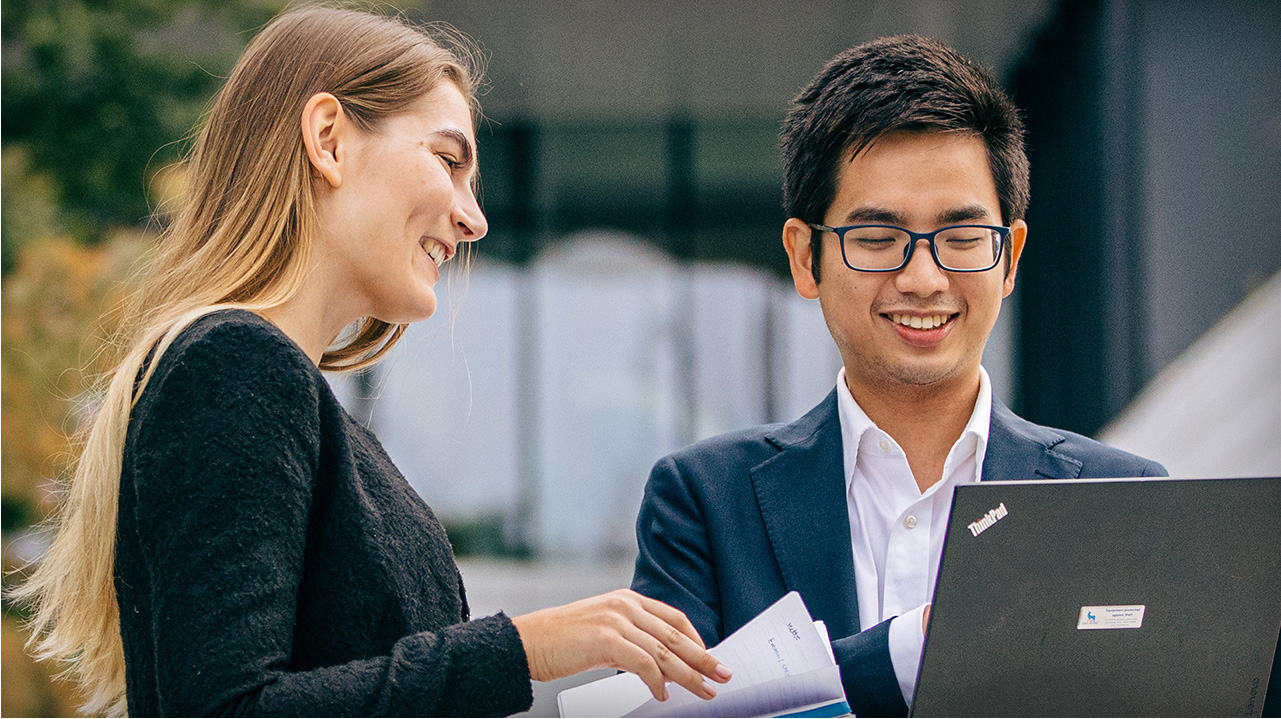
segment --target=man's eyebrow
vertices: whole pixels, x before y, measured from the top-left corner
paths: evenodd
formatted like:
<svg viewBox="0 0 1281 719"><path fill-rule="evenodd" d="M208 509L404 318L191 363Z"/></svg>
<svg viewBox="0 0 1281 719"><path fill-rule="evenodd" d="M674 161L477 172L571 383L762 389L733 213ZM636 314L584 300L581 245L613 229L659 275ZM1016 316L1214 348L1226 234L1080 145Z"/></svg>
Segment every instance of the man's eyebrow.
<svg viewBox="0 0 1281 719"><path fill-rule="evenodd" d="M990 220L991 216L988 208L977 204L945 210L939 214L937 220L941 226L971 222L977 220Z"/></svg>
<svg viewBox="0 0 1281 719"><path fill-rule="evenodd" d="M906 216L893 210L875 206L862 206L850 212L845 218L846 224L887 224L906 227L908 220ZM976 220L990 220L989 209L980 204L971 204L945 210L937 214L936 221L940 227L948 225L972 222Z"/></svg>
<svg viewBox="0 0 1281 719"><path fill-rule="evenodd" d="M445 129L434 132L434 135L443 136L457 143L460 147L460 155L458 162L463 165L469 165L473 161L475 153L470 139L463 132L453 129Z"/></svg>
<svg viewBox="0 0 1281 719"><path fill-rule="evenodd" d="M849 224L861 224L866 223L900 225L905 224L905 217L891 210L873 206L862 206L850 212L845 218L845 222Z"/></svg>

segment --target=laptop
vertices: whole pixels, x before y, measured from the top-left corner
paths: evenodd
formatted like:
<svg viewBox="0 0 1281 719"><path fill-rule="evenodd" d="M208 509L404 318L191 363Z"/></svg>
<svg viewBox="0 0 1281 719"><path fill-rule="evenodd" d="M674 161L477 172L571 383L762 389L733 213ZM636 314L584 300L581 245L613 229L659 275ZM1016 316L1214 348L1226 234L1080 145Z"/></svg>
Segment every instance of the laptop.
<svg viewBox="0 0 1281 719"><path fill-rule="evenodd" d="M1269 687L1281 632L1281 478L1199 480L1159 479L993 481L956 487L912 709L915 716L1261 716Z"/></svg>

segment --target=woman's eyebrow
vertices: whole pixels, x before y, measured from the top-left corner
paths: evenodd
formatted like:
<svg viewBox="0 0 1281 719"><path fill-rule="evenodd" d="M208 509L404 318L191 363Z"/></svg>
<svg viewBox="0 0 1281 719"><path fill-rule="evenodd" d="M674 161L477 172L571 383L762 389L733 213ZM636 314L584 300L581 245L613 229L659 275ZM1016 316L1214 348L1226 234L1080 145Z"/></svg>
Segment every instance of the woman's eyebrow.
<svg viewBox="0 0 1281 719"><path fill-rule="evenodd" d="M447 129L434 132L433 135L442 136L455 142L461 147L459 162L465 165L470 164L474 158L474 150L470 139L463 133L454 129Z"/></svg>

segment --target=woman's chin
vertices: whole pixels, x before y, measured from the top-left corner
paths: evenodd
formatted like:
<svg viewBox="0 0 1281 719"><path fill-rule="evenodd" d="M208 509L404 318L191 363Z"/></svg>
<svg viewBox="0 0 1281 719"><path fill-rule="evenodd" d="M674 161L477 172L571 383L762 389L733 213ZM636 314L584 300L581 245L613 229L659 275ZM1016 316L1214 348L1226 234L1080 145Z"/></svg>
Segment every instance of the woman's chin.
<svg viewBox="0 0 1281 719"><path fill-rule="evenodd" d="M433 315L437 308L437 298L433 290L429 290L412 301L402 303L394 309L379 312L374 315L377 319L390 324L409 324L427 319Z"/></svg>

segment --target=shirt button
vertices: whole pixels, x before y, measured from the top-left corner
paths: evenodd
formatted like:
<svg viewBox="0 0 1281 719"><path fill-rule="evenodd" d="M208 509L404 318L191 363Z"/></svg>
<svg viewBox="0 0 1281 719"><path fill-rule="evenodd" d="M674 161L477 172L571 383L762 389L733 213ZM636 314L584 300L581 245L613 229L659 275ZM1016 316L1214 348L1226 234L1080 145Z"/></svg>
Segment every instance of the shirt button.
<svg viewBox="0 0 1281 719"><path fill-rule="evenodd" d="M904 524L907 529L913 529L917 526L918 522L917 518L913 515L908 515L904 520Z"/></svg>
<svg viewBox="0 0 1281 719"><path fill-rule="evenodd" d="M880 448L884 451L890 451L890 442L886 439L881 439L879 443Z"/></svg>

